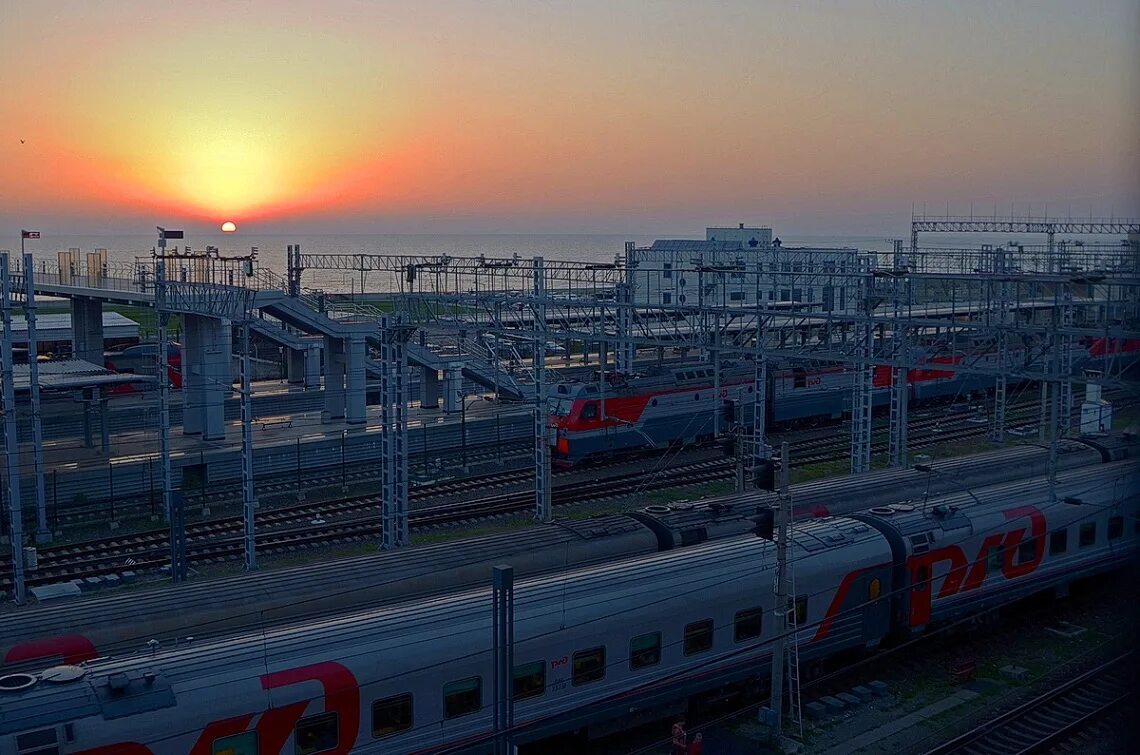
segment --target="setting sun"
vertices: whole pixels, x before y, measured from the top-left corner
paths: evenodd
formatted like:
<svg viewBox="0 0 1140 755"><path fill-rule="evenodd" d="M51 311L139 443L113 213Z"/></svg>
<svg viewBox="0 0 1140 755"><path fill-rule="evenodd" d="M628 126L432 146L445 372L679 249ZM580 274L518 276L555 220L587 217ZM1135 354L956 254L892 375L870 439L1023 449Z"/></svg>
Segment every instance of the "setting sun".
<svg viewBox="0 0 1140 755"><path fill-rule="evenodd" d="M221 226L221 230L226 233L231 233L236 232L237 228L235 223L231 221L225 221Z"/></svg>

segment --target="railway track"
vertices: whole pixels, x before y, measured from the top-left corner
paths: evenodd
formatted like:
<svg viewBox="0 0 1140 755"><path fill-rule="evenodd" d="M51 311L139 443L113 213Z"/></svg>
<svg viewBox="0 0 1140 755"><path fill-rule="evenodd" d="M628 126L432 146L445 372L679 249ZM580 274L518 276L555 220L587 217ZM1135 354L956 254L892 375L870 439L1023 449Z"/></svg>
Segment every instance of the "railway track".
<svg viewBox="0 0 1140 755"><path fill-rule="evenodd" d="M334 545L380 538L380 495L364 495L334 501L292 505L258 512L256 519L258 555L284 553L321 545ZM45 548L38 552L37 569L28 571L27 584L33 586L119 573L127 569L144 572L168 565L169 532L165 528L144 532ZM731 478L734 472L733 460L715 459L633 474L621 474L601 479L556 486L551 494L555 505L601 500L672 487L695 485ZM414 529L444 526L525 511L534 507L533 490L498 492L461 502L422 506L410 512L408 525ZM229 516L187 525L187 557L193 564L241 558L244 546L241 516ZM909 447L913 449L973 438L988 432L987 425L972 424L968 416L936 416L914 421ZM408 491L412 502L527 482L533 479L533 470L521 469L467 478L446 480ZM849 444L845 435L827 440L808 438L790 442L794 467L845 459ZM10 589L12 576L10 557L0 561L0 590ZM1027 407L1010 410L1010 422L1017 423L1019 415L1031 412ZM872 445L873 454L885 453L888 445L881 438ZM619 466L624 462L613 462L594 469Z"/></svg>
<svg viewBox="0 0 1140 755"><path fill-rule="evenodd" d="M1135 651L1129 651L1110 661L1066 681L1049 691L929 751L927 755L997 755L1047 752L1074 739L1135 696L1130 677Z"/></svg>
<svg viewBox="0 0 1140 755"><path fill-rule="evenodd" d="M379 480L379 465L373 462L356 463L310 470L299 476L285 474L255 481L255 496L260 499L322 489L349 488ZM107 501L52 511L55 530L62 525L71 526L92 523L100 524L111 518L143 517L155 514L159 496L154 490L150 493L117 499L112 507ZM524 464L531 459L533 444L529 441L525 443L507 443L503 449L471 448L466 455L469 465L476 466L491 463L501 466L514 460ZM225 481L211 484L208 491L187 493L188 504L212 509L241 505L241 481ZM917 410L910 415L911 430L953 428L969 422L965 415L947 416L945 406ZM795 438L801 432L792 430L785 433L772 433L773 441L786 434L801 461L827 461L833 445L838 453L839 446L831 442L820 448L817 438L811 443L801 443ZM1022 401L1011 404L1007 420L1012 424L1034 420L1036 401ZM413 453L409 468L412 473L424 469L423 459ZM446 455L453 473L460 464L458 453ZM885 425L875 428L874 437L885 442L887 430ZM446 472L437 467L433 473L438 477ZM26 523L31 528L35 524L29 519ZM880 453L877 445L872 452Z"/></svg>
<svg viewBox="0 0 1140 755"><path fill-rule="evenodd" d="M257 514L258 554L275 554L313 546L378 539L381 530L379 513L364 514L363 509L378 512L381 502L379 495L326 504L315 504ZM168 565L169 538L164 530L116 538L110 538L47 549L39 555L37 569L26 578L30 586L119 573L126 569L145 571ZM724 479L731 474L731 462L719 459L693 463L656 473L618 476L584 483L579 482L552 490L554 504L565 504L631 494L631 486L641 492ZM524 511L534 507L532 491L494 493L472 501L436 505L417 509L409 513L409 526L417 530ZM241 557L245 545L239 516L187 526L187 558L192 562L202 563ZM10 584L10 570L5 570L0 578L0 589ZM345 517L330 521L326 517Z"/></svg>

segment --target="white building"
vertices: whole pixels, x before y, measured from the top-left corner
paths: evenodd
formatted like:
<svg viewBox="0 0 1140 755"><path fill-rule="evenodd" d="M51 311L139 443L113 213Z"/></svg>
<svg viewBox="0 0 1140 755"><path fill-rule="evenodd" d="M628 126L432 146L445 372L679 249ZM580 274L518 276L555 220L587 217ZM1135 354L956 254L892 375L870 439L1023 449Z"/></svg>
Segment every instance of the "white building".
<svg viewBox="0 0 1140 755"><path fill-rule="evenodd" d="M809 311L842 312L854 309L856 292L852 274L858 270L859 250L852 248L788 248L772 237L772 229L764 227L746 227L741 223L737 228L707 228L705 240L657 240L648 248L630 248L628 253L635 264L633 295L635 302L642 305L678 305L753 306L759 301L784 304L795 303Z"/></svg>

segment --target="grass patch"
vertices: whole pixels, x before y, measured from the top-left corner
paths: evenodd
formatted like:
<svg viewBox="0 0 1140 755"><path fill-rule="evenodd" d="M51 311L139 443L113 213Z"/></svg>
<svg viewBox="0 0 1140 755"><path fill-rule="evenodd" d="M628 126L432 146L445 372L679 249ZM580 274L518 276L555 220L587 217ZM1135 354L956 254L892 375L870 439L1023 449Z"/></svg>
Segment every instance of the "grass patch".
<svg viewBox="0 0 1140 755"><path fill-rule="evenodd" d="M411 541L413 546L448 542L486 535L499 534L511 531L524 529L536 525L532 518L523 516L509 518L493 524L483 525L471 528L457 528L421 533L411 533Z"/></svg>

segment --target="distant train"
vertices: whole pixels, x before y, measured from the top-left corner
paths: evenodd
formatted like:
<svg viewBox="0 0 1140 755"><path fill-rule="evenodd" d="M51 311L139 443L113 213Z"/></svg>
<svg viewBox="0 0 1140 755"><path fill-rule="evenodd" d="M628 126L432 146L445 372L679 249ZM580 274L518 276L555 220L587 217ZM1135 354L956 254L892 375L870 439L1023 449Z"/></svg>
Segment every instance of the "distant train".
<svg viewBox="0 0 1140 755"><path fill-rule="evenodd" d="M792 633L805 679L842 657L863 656L936 627L992 611L1012 601L1046 591L1066 592L1072 583L1125 567L1140 551L1140 482L1135 464L1126 462L1062 475L1052 489L1046 482L1007 485L915 504L893 505L797 525L789 549L796 585L785 606L774 605L775 548L770 539L748 535L517 583L513 603L513 661L505 686L513 701L512 741L520 745L575 731L588 738L744 695L764 695L776 637ZM489 752L493 743L492 609L487 588L215 641L141 652L137 656L0 676L0 755L59 752L87 755L179 753L275 754Z"/></svg>
<svg viewBox="0 0 1140 755"><path fill-rule="evenodd" d="M146 342L130 346L118 352L108 352L104 354L105 367L116 372L154 376L158 369L158 344L154 342ZM181 348L177 342L168 342L167 352L168 374L170 387L177 389L182 387ZM136 387L127 384L116 388L113 393L132 393L138 391Z"/></svg>
<svg viewBox="0 0 1140 755"><path fill-rule="evenodd" d="M607 371L604 384L596 372L594 381L557 383L548 402L552 459L555 466L573 466L588 458L620 452L690 444L714 438L714 412L719 411L721 433L730 430L735 423L751 427L755 373L754 364L748 362L722 363L719 390L714 387L714 367L708 363L652 368L631 376ZM777 366L768 369L768 427L840 419L851 410L852 372L845 366ZM968 396L993 389L993 377L960 373L939 367L950 364L996 368L997 355L981 349L975 353L931 356L921 368L908 371L909 400L915 404ZM1110 341L1099 339L1074 346L1073 371L1103 368L1106 358L1140 356L1140 340ZM873 407L887 406L890 400L891 368L879 365L873 372ZM1020 358L1018 349L1010 350L1012 360Z"/></svg>

